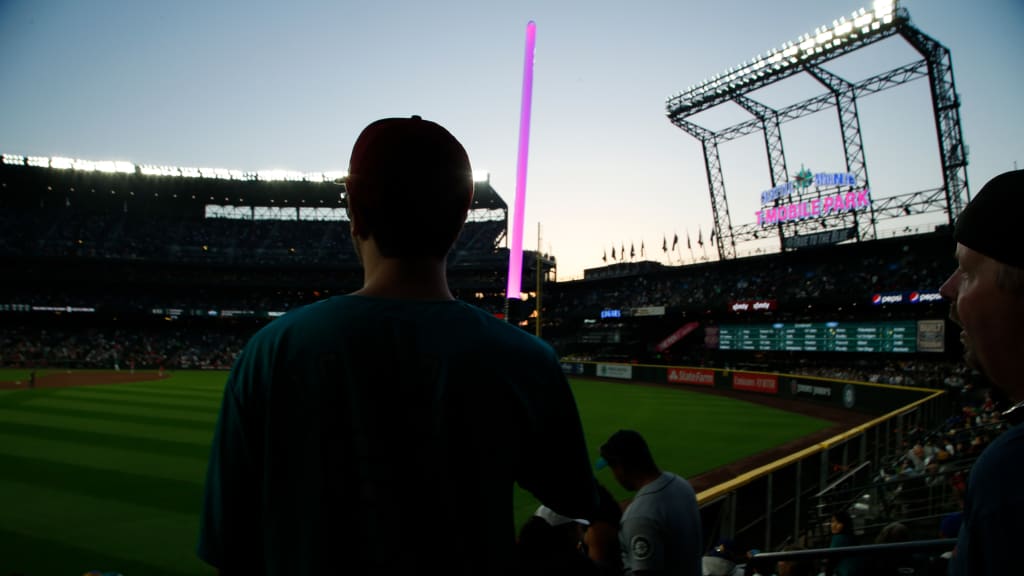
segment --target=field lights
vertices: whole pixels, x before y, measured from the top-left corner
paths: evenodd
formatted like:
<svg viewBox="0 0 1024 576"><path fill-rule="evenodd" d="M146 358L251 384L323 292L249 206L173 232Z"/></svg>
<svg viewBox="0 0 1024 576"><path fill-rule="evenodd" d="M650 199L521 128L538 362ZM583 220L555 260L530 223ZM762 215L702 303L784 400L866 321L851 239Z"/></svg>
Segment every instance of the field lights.
<svg viewBox="0 0 1024 576"><path fill-rule="evenodd" d="M893 23L897 4L895 0L876 0L871 10L863 8L853 12L848 21L845 17L834 20L831 27L825 26L817 28L813 34L803 34L795 41L787 41L778 48L770 49L766 55L759 55L747 62L726 71L669 97L666 102L669 116L694 108L717 96L724 94L735 88L741 87L764 76L766 67L773 71L780 71L813 56L825 53L851 41L875 34Z"/></svg>

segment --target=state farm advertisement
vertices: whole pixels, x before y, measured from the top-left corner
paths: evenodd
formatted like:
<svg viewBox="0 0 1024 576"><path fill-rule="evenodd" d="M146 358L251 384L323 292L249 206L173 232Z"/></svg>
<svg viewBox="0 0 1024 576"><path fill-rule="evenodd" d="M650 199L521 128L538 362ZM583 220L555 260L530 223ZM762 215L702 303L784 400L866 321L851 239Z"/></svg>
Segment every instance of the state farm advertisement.
<svg viewBox="0 0 1024 576"><path fill-rule="evenodd" d="M671 383L676 383L711 387L714 386L714 371L705 369L675 368L669 368L667 372L667 380Z"/></svg>
<svg viewBox="0 0 1024 576"><path fill-rule="evenodd" d="M757 374L737 372L733 376L733 381L732 385L733 389L737 390L767 394L778 394L778 376L770 374Z"/></svg>

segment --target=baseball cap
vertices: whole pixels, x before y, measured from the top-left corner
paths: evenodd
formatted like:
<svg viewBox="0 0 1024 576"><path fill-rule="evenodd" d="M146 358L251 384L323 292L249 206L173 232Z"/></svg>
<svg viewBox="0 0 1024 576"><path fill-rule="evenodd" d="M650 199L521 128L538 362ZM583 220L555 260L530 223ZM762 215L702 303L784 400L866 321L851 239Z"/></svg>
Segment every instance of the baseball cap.
<svg viewBox="0 0 1024 576"><path fill-rule="evenodd" d="M953 236L957 242L973 250L1003 263L1020 268L1024 268L1024 250L1021 250L1016 221L1019 215L1024 209L1024 170L1014 170L997 175L988 181L963 210L957 220Z"/></svg>
<svg viewBox="0 0 1024 576"><path fill-rule="evenodd" d="M600 449L600 456L595 463L595 469L600 470L609 466L612 462L626 464L634 464L638 462L649 462L653 461L648 445L642 436L637 431L624 429L613 433Z"/></svg>
<svg viewBox="0 0 1024 576"><path fill-rule="evenodd" d="M396 117L379 119L366 126L357 138L351 153L347 175L341 182L349 186L361 180L371 180L379 183L410 184L419 183L418 189L435 179L465 179L468 193L472 191L472 168L466 151L460 142L445 128L435 122L414 115L406 118Z"/></svg>
<svg viewBox="0 0 1024 576"><path fill-rule="evenodd" d="M707 555L711 556L732 559L734 559L736 555L737 549L736 543L730 539L720 539L716 545Z"/></svg>
<svg viewBox="0 0 1024 576"><path fill-rule="evenodd" d="M551 526L556 527L574 522L586 526L590 524L589 520L568 517L560 514L554 511L550 508L544 505L540 505L534 515L543 519Z"/></svg>

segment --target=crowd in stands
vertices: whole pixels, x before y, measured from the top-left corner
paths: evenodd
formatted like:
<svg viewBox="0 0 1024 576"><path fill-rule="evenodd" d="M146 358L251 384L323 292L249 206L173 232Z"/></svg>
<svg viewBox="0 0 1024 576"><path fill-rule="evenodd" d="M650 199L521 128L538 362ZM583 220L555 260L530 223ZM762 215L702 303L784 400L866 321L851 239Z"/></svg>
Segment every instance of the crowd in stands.
<svg viewBox="0 0 1024 576"><path fill-rule="evenodd" d="M347 221L327 220L266 220L211 218L168 212L134 211L126 201L124 210L102 211L79 209L74 205L35 210L0 212L0 224L5 232L0 238L0 256L40 258L81 258L124 261L139 261L246 266L316 266L334 268L354 267L358 264ZM452 259L457 261L495 252L498 239L504 234L505 222L493 221L466 222L465 231L453 248Z"/></svg>
<svg viewBox="0 0 1024 576"><path fill-rule="evenodd" d="M0 365L15 368L46 368L145 369L226 369L230 367L243 346L249 334L237 332L167 328L163 330L102 328L82 330L46 329L24 326L5 326L0 332Z"/></svg>
<svg viewBox="0 0 1024 576"><path fill-rule="evenodd" d="M589 281L575 281L559 287L548 304L550 316L588 315L593 318L602 309L627 309L655 306L692 311L711 310L725 315L730 302L738 300L773 300L777 305L775 316L799 316L808 314L808 308L840 311L845 305L847 314L859 313L850 307L870 308L873 294L895 291L936 291L948 275L949 263L948 237L937 233L920 237L884 240L867 245L849 245L830 247L827 252L802 253L798 252L666 269L660 273Z"/></svg>
<svg viewBox="0 0 1024 576"><path fill-rule="evenodd" d="M826 365L805 359L797 364L779 367L779 371L795 374L820 377L830 379L916 387L943 389L962 389L969 381L974 371L964 366L962 362L945 358L933 359L891 360L876 359L871 361L860 360L856 363L840 363L830 362Z"/></svg>

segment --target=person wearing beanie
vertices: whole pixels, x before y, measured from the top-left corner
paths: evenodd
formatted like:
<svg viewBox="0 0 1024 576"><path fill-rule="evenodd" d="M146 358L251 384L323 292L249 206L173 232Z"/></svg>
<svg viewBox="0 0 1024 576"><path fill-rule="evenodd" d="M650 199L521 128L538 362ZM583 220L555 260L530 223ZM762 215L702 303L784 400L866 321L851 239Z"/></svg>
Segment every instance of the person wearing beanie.
<svg viewBox="0 0 1024 576"><path fill-rule="evenodd" d="M1016 547L1024 535L1024 444L1024 365L1024 245L1016 221L1024 211L1024 170L1014 170L996 176L987 182L960 214L954 227L955 253L958 266L939 290L951 302L950 319L959 327L965 362L982 373L996 390L1013 405L1003 413L1012 426L994 440L981 454L970 471L962 521L950 567L952 576L1003 575L1019 571L1019 554Z"/></svg>
<svg viewBox="0 0 1024 576"><path fill-rule="evenodd" d="M516 550L513 498L516 483L554 511L576 518L586 518L597 504L596 484L574 396L553 347L531 334L451 295L447 278L447 255L460 234L473 198L474 185L469 155L453 134L437 123L416 116L376 120L363 129L352 147L344 193L352 242L363 269L362 288L297 308L267 324L248 341L228 376L209 459L197 555L224 575L399 574L514 574Z"/></svg>

